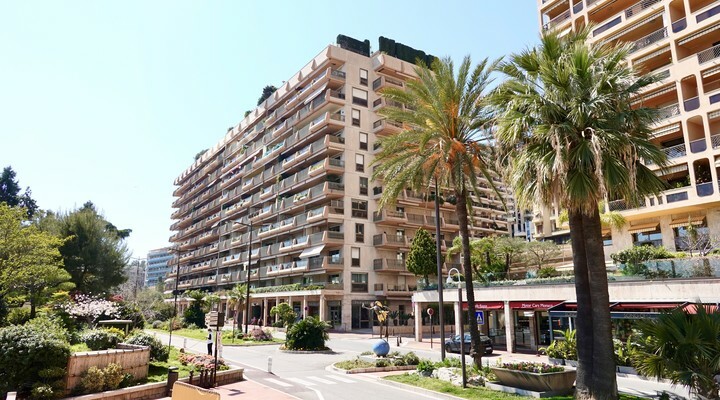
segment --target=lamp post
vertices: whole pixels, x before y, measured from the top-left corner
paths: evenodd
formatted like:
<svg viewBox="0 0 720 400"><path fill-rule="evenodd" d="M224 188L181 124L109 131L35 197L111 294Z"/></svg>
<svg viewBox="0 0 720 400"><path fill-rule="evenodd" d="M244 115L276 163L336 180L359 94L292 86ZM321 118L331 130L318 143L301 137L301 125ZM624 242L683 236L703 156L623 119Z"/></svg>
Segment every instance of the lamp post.
<svg viewBox="0 0 720 400"><path fill-rule="evenodd" d="M246 297L245 301L246 305L245 312L245 335L249 334L248 333L249 317L250 301L250 276L251 264L252 242L252 236L253 228L252 221L248 224L241 222L237 221L233 221L233 224L241 225L249 228L249 237L247 246L248 258L248 262L246 270L247 271L246 288Z"/></svg>
<svg viewBox="0 0 720 400"><path fill-rule="evenodd" d="M454 281L451 274L453 270L455 271L457 276L458 292L458 299L460 311L460 316L459 314L460 322L460 350L461 358L462 380L462 387L466 389L467 383L466 364L465 360L464 339L463 313L462 308L462 288L461 281L459 276L461 272L456 268L451 268L448 272L447 284L452 284Z"/></svg>
<svg viewBox="0 0 720 400"><path fill-rule="evenodd" d="M441 264L442 260L441 253L440 223L439 200L439 191L437 179L435 181L435 219L436 241L436 260L437 266L438 288L439 311L438 313L441 341L440 339L441 356L441 360L444 361L446 357L444 343L444 332L445 328L444 323L444 308L443 291L444 289L442 279L442 269Z"/></svg>

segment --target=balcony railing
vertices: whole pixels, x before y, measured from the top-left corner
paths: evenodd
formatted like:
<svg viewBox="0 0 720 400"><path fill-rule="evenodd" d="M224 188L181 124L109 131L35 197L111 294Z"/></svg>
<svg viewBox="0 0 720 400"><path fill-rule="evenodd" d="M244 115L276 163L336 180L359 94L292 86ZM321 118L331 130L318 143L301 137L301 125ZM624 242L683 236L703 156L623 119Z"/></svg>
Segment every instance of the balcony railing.
<svg viewBox="0 0 720 400"><path fill-rule="evenodd" d="M671 203L686 200L688 199L688 195L687 191L682 191L684 192L674 193L666 195L666 201L667 203Z"/></svg>
<svg viewBox="0 0 720 400"><path fill-rule="evenodd" d="M687 27L687 22L686 18L683 18L672 23L672 30L674 33L679 32L683 30Z"/></svg>
<svg viewBox="0 0 720 400"><path fill-rule="evenodd" d="M720 43L706 50L697 53L698 61L701 64L712 60L720 57Z"/></svg>
<svg viewBox="0 0 720 400"><path fill-rule="evenodd" d="M544 30L548 30L553 28L559 25L563 22L571 18L571 13L570 9L569 9L564 12L560 14L552 19L547 23L543 26Z"/></svg>
<svg viewBox="0 0 720 400"><path fill-rule="evenodd" d="M696 184L696 191L698 196L701 197L712 195L714 190L713 186L713 182L708 182L706 183Z"/></svg>
<svg viewBox="0 0 720 400"><path fill-rule="evenodd" d="M660 41L668 37L667 30L668 28L664 27L634 42L630 50L630 53L633 53L652 44Z"/></svg>
<svg viewBox="0 0 720 400"><path fill-rule="evenodd" d="M573 13L576 14L580 12L583 8L584 4L582 0L576 4L573 5Z"/></svg>
<svg viewBox="0 0 720 400"><path fill-rule="evenodd" d="M670 118L676 116L680 114L679 104L673 104L658 109L658 120L662 120Z"/></svg>
<svg viewBox="0 0 720 400"><path fill-rule="evenodd" d="M695 110L699 108L700 104L699 97L697 96L692 98L691 98L684 101L684 110L687 112Z"/></svg>
<svg viewBox="0 0 720 400"><path fill-rule="evenodd" d="M704 138L700 139L699 139L689 142L691 152L694 153L705 151L707 147L706 142Z"/></svg>
<svg viewBox="0 0 720 400"><path fill-rule="evenodd" d="M720 5L716 5L716 6L705 11L701 13L696 16L696 22L699 23L709 18L718 14L720 14Z"/></svg>
<svg viewBox="0 0 720 400"><path fill-rule="evenodd" d="M650 7L655 4L660 2L660 0L643 0L630 7L625 10L625 15L626 19L628 19Z"/></svg>
<svg viewBox="0 0 720 400"><path fill-rule="evenodd" d="M672 159L686 156L687 153L686 148L684 143L665 148L661 149L666 155L668 159Z"/></svg>
<svg viewBox="0 0 720 400"><path fill-rule="evenodd" d="M608 205L609 211L622 211L628 209L626 202L627 201L620 199L622 200L616 200L608 202Z"/></svg>
<svg viewBox="0 0 720 400"><path fill-rule="evenodd" d="M720 134L716 134L711 136L711 144L713 148L714 149L720 147Z"/></svg>

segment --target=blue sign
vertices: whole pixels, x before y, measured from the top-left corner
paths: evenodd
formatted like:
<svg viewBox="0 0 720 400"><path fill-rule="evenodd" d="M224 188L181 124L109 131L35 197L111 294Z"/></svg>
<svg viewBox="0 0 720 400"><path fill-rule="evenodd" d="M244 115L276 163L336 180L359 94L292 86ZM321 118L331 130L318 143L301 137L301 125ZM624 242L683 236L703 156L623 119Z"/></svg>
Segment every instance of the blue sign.
<svg viewBox="0 0 720 400"><path fill-rule="evenodd" d="M476 310L475 315L477 322L478 325L484 325L484 311L477 311Z"/></svg>

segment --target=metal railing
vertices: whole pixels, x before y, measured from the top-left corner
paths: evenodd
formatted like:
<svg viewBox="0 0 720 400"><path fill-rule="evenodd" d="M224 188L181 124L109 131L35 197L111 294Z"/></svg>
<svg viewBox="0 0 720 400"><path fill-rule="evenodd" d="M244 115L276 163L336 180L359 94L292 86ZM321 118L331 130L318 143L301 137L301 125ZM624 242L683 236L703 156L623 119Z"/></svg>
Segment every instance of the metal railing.
<svg viewBox="0 0 720 400"><path fill-rule="evenodd" d="M699 98L700 97L696 96L695 97L684 100L684 110L687 112L692 111L698 108L699 108L700 104Z"/></svg>
<svg viewBox="0 0 720 400"><path fill-rule="evenodd" d="M548 30L553 28L563 22L571 18L571 10L569 9L555 17L549 21L543 26L544 30Z"/></svg>
<svg viewBox="0 0 720 400"><path fill-rule="evenodd" d="M660 2L660 0L643 0L630 7L625 10L625 15L626 19L628 19L650 7L655 4Z"/></svg>
<svg viewBox="0 0 720 400"><path fill-rule="evenodd" d="M699 139L695 140L689 142L690 150L692 153L696 153L701 152L706 150L707 146L704 138Z"/></svg>
<svg viewBox="0 0 720 400"><path fill-rule="evenodd" d="M651 33L640 39L636 40L631 48L629 53L633 53L652 44L660 41L668 37L667 31L667 27L663 27L663 28Z"/></svg>
<svg viewBox="0 0 720 400"><path fill-rule="evenodd" d="M698 53L697 52L698 62L702 64L703 63L708 62L716 58L720 58L720 44L718 44Z"/></svg>
<svg viewBox="0 0 720 400"><path fill-rule="evenodd" d="M669 105L658 109L658 120L662 120L670 118L676 116L680 114L679 104L675 104Z"/></svg>
<svg viewBox="0 0 720 400"><path fill-rule="evenodd" d="M710 137L711 139L711 144L713 148L717 148L720 147L720 134L715 134Z"/></svg>
<svg viewBox="0 0 720 400"><path fill-rule="evenodd" d="M701 13L696 16L696 22L699 23L709 18L718 14L720 14L720 5L716 5L716 6L705 11Z"/></svg>

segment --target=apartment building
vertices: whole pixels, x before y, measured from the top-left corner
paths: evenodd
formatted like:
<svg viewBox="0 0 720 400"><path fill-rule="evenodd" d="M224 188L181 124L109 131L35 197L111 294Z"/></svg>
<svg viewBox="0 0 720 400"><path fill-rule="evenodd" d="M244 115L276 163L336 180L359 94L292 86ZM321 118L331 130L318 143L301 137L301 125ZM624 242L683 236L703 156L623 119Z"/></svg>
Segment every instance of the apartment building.
<svg viewBox="0 0 720 400"><path fill-rule="evenodd" d="M248 283L252 289L250 318L270 324L269 309L281 302L289 302L298 314L318 316L343 330L370 328L372 313L362 306L378 300L403 313L411 313L411 296L417 285L416 277L406 270L405 258L416 230L423 226L434 235L435 218L440 218L442 250L450 246L459 229L453 206L447 201L436 216L433 202L424 194L405 191L394 206L380 210L377 203L382 193L382 182L370 179L377 138L399 132L402 126L375 113L386 104L380 93L386 87L404 87L404 81L414 76L414 64L392 55L396 53L411 54L413 61L420 52L381 37L380 51L370 54L368 41L362 42L340 35L337 45L328 45L282 85L176 179L176 186L171 240L180 254L173 264L179 266L178 289L226 290L239 283ZM507 233L510 227L502 204L487 184L475 199L474 236ZM176 269L166 278L166 288L174 289Z"/></svg>
<svg viewBox="0 0 720 400"><path fill-rule="evenodd" d="M660 108L661 120L655 124L653 139L669 157L670 167L664 170L655 167L655 172L669 183L670 188L656 197L650 197L638 208L632 208L622 199L608 199L607 209L621 212L629 223L620 230L604 230L607 255L634 245L650 244L683 251L688 245L686 228L690 223L705 231L720 233L720 176L718 168L720 164L720 0L537 0L541 30L554 29L565 31L592 24L591 41L604 43L625 42L632 44L628 62L643 72L657 74L662 80L646 90L638 100L647 106ZM535 214L533 220L536 237L560 241L569 236L568 226L557 223L558 207L549 206Z"/></svg>
<svg viewBox="0 0 720 400"><path fill-rule="evenodd" d="M157 285L159 282L164 281L166 275L170 269L169 263L173 256L169 247L165 247L158 249L150 250L147 255L147 264L145 278L145 287L151 287Z"/></svg>

